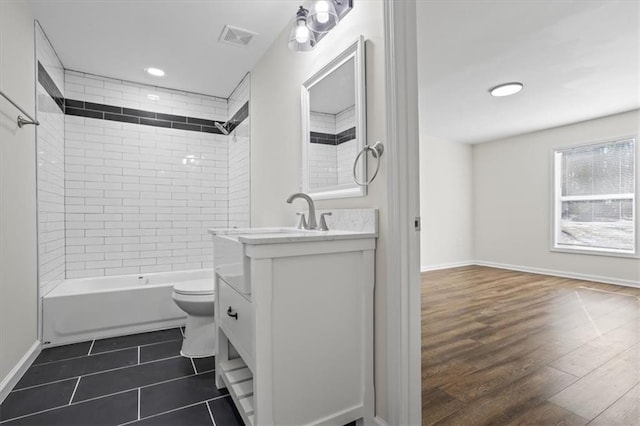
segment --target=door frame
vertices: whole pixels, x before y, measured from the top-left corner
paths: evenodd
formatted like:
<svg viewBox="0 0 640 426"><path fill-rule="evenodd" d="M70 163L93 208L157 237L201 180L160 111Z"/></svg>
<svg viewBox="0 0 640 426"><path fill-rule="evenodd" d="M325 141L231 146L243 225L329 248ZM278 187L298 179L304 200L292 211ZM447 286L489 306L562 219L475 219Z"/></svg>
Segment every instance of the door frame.
<svg viewBox="0 0 640 426"><path fill-rule="evenodd" d="M388 228L386 316L386 421L391 425L420 425L422 409L421 400L421 352L420 279L420 231L418 104L416 0L397 1L384 0L386 105L387 170L387 198Z"/></svg>

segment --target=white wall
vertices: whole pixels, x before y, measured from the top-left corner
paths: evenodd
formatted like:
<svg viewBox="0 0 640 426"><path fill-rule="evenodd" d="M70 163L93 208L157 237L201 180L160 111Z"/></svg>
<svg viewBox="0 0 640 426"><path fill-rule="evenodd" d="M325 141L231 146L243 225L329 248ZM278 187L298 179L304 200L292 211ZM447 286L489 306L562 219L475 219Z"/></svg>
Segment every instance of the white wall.
<svg viewBox="0 0 640 426"><path fill-rule="evenodd" d="M385 140L385 107L383 2L379 1L354 2L354 9L319 43L314 51L305 53L295 53L286 48L290 28L285 28L278 38L252 71L252 95L251 114L252 118L251 165L251 214L252 226L296 225L295 212L305 207L300 200L291 205L284 202L289 195L300 190L301 180L301 89L302 83L355 41L359 35L364 35L366 42L367 112L367 143L373 144L376 140ZM382 157L381 169L376 180L369 188L368 197L320 201L315 204L321 209L374 207L379 209L380 228L376 255L375 324L375 359L376 413L384 419L386 412L385 402L386 398L386 342L384 333L386 301L386 250L387 226L386 157ZM372 173L374 164L370 163L369 167Z"/></svg>
<svg viewBox="0 0 640 426"><path fill-rule="evenodd" d="M35 128L31 125L18 129L15 119L20 113L3 98L0 102L0 343L0 382L5 380L11 371L37 340L37 246L36 223L36 171ZM34 61L34 31L33 16L24 1L4 1L0 2L0 89L33 116L35 110Z"/></svg>
<svg viewBox="0 0 640 426"><path fill-rule="evenodd" d="M635 111L477 145L473 148L474 210L474 224L475 258L481 262L554 271L566 274L582 275L630 284L640 285L640 260L636 258L623 258L593 255L550 252L551 200L552 179L551 166L551 148L608 140L621 136L638 135L640 131L640 111Z"/></svg>
<svg viewBox="0 0 640 426"><path fill-rule="evenodd" d="M432 138L425 134L428 130L421 122L420 133L420 181L422 226L421 237L421 266L423 270L456 266L469 263L473 258L473 212L472 171L472 146Z"/></svg>

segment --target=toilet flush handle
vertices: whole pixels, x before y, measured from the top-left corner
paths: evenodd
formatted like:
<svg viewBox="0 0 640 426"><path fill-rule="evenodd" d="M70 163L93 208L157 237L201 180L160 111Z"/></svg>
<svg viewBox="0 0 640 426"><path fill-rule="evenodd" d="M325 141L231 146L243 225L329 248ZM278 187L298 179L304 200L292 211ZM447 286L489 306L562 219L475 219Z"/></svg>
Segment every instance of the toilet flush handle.
<svg viewBox="0 0 640 426"><path fill-rule="evenodd" d="M238 318L238 314L237 312L233 313L232 307L230 305L227 311L227 315L237 320Z"/></svg>

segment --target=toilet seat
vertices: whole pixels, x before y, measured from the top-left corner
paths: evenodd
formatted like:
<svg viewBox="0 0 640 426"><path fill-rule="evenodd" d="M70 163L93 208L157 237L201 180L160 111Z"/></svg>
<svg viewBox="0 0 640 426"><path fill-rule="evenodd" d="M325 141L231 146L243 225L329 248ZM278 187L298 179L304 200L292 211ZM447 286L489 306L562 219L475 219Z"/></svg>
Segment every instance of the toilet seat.
<svg viewBox="0 0 640 426"><path fill-rule="evenodd" d="M199 280L194 280L181 282L175 284L173 288L175 293L179 294L188 295L214 295L213 281L210 279L201 279Z"/></svg>

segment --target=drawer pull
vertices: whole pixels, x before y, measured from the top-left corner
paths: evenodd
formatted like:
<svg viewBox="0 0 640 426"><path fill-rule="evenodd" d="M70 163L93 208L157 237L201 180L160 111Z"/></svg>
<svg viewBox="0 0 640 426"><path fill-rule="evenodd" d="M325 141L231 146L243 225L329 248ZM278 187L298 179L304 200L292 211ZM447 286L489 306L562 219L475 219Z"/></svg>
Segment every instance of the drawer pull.
<svg viewBox="0 0 640 426"><path fill-rule="evenodd" d="M237 320L238 318L238 314L237 312L233 313L232 307L230 305L227 311L227 315L231 317L232 317Z"/></svg>

